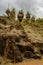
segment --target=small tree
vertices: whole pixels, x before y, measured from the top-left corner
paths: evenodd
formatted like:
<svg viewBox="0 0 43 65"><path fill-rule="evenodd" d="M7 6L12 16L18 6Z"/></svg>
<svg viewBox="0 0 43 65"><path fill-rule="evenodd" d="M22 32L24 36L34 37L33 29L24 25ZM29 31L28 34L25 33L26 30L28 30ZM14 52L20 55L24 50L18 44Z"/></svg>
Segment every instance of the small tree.
<svg viewBox="0 0 43 65"><path fill-rule="evenodd" d="M22 10L20 10L17 16L19 21L21 22L23 19L24 15Z"/></svg>
<svg viewBox="0 0 43 65"><path fill-rule="evenodd" d="M14 20L15 16L15 9L12 9L10 12L10 9L7 9L6 12L7 15L10 20Z"/></svg>
<svg viewBox="0 0 43 65"><path fill-rule="evenodd" d="M12 9L10 15L11 17L15 18L15 9Z"/></svg>
<svg viewBox="0 0 43 65"><path fill-rule="evenodd" d="M27 22L30 18L30 14L27 10L26 16L26 20Z"/></svg>
<svg viewBox="0 0 43 65"><path fill-rule="evenodd" d="M10 10L8 8L6 11L7 16L9 17L10 15Z"/></svg>
<svg viewBox="0 0 43 65"><path fill-rule="evenodd" d="M32 15L31 22L35 22L35 17L33 16Z"/></svg>

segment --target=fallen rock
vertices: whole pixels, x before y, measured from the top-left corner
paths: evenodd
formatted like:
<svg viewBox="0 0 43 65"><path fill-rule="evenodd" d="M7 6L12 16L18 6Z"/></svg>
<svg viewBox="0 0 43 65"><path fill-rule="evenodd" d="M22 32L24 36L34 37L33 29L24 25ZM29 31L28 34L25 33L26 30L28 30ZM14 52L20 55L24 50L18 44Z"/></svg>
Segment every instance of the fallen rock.
<svg viewBox="0 0 43 65"><path fill-rule="evenodd" d="M42 55L43 53L43 48L40 48L40 51Z"/></svg>
<svg viewBox="0 0 43 65"><path fill-rule="evenodd" d="M39 54L35 54L33 58L36 59L41 59L41 55Z"/></svg>
<svg viewBox="0 0 43 65"><path fill-rule="evenodd" d="M25 52L25 46L19 45L17 44L18 47L22 54L23 53Z"/></svg>
<svg viewBox="0 0 43 65"><path fill-rule="evenodd" d="M0 38L0 43L1 41L0 46L0 55L3 55L5 59L9 59L15 62L19 62L23 61L23 58L21 53L15 42L14 41L16 40L12 39L15 37L11 36L7 35L8 36L2 36L4 37L0 36L3 38Z"/></svg>
<svg viewBox="0 0 43 65"><path fill-rule="evenodd" d="M30 51L26 51L24 54L24 58L28 58L27 59L35 57L34 56L34 54Z"/></svg>

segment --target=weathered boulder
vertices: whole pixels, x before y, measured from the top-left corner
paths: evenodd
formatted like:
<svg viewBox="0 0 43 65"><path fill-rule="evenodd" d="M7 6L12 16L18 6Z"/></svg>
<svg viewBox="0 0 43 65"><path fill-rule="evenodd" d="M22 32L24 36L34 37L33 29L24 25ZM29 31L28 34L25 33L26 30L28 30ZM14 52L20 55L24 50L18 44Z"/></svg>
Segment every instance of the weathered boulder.
<svg viewBox="0 0 43 65"><path fill-rule="evenodd" d="M40 54L36 53L33 57L35 59L41 59L42 58Z"/></svg>
<svg viewBox="0 0 43 65"><path fill-rule="evenodd" d="M1 37L3 38L0 38L0 46L1 44L0 49L0 55L3 55L5 60L6 58L7 60L7 58L15 62L21 62L23 59L22 55L19 49L15 43L15 40L13 38L15 37L11 36L7 36L9 35L5 36L7 35Z"/></svg>
<svg viewBox="0 0 43 65"><path fill-rule="evenodd" d="M40 51L42 55L43 53L43 48L40 48Z"/></svg>
<svg viewBox="0 0 43 65"><path fill-rule="evenodd" d="M26 59L33 58L34 57L34 53L33 53L30 51L26 51L24 54L24 58L28 58Z"/></svg>
<svg viewBox="0 0 43 65"><path fill-rule="evenodd" d="M2 37L0 37L0 55L3 56L4 54L4 50L5 46L6 42L5 44L6 40Z"/></svg>
<svg viewBox="0 0 43 65"><path fill-rule="evenodd" d="M30 45L24 47L26 47L26 51L30 51L33 52L34 51L34 47L30 44Z"/></svg>
<svg viewBox="0 0 43 65"><path fill-rule="evenodd" d="M25 46L19 45L17 45L19 49L21 52L22 53L26 52L25 51Z"/></svg>

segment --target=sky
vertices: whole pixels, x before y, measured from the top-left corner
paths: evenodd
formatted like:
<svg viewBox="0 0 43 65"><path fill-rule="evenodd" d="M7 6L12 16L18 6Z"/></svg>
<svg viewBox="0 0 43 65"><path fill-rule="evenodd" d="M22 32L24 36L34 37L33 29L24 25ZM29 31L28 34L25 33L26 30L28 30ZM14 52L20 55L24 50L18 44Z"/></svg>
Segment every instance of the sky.
<svg viewBox="0 0 43 65"><path fill-rule="evenodd" d="M10 9L15 8L16 10L17 13L20 9L23 9L24 12L28 11L32 13L31 14L36 16L37 17L43 17L43 0L0 0L0 15L4 15L7 8L9 7Z"/></svg>

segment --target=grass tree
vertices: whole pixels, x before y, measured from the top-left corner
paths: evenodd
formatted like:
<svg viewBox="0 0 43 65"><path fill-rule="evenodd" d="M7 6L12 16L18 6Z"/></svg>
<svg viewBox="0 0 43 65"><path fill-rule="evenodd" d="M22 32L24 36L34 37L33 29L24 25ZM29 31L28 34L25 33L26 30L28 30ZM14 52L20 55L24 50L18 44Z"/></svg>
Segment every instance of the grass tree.
<svg viewBox="0 0 43 65"><path fill-rule="evenodd" d="M15 18L15 9L12 9L10 15L12 18Z"/></svg>
<svg viewBox="0 0 43 65"><path fill-rule="evenodd" d="M17 17L20 22L23 20L24 15L23 10L20 10L18 13Z"/></svg>
<svg viewBox="0 0 43 65"><path fill-rule="evenodd" d="M15 9L13 8L12 10L8 9L7 8L6 13L8 17L8 18L13 19L15 18Z"/></svg>
<svg viewBox="0 0 43 65"><path fill-rule="evenodd" d="M8 9L7 8L6 13L9 19L10 13L10 9Z"/></svg>
<svg viewBox="0 0 43 65"><path fill-rule="evenodd" d="M32 16L31 18L31 22L35 22L35 16Z"/></svg>
<svg viewBox="0 0 43 65"><path fill-rule="evenodd" d="M30 17L30 14L27 10L26 17L26 21L29 21Z"/></svg>

